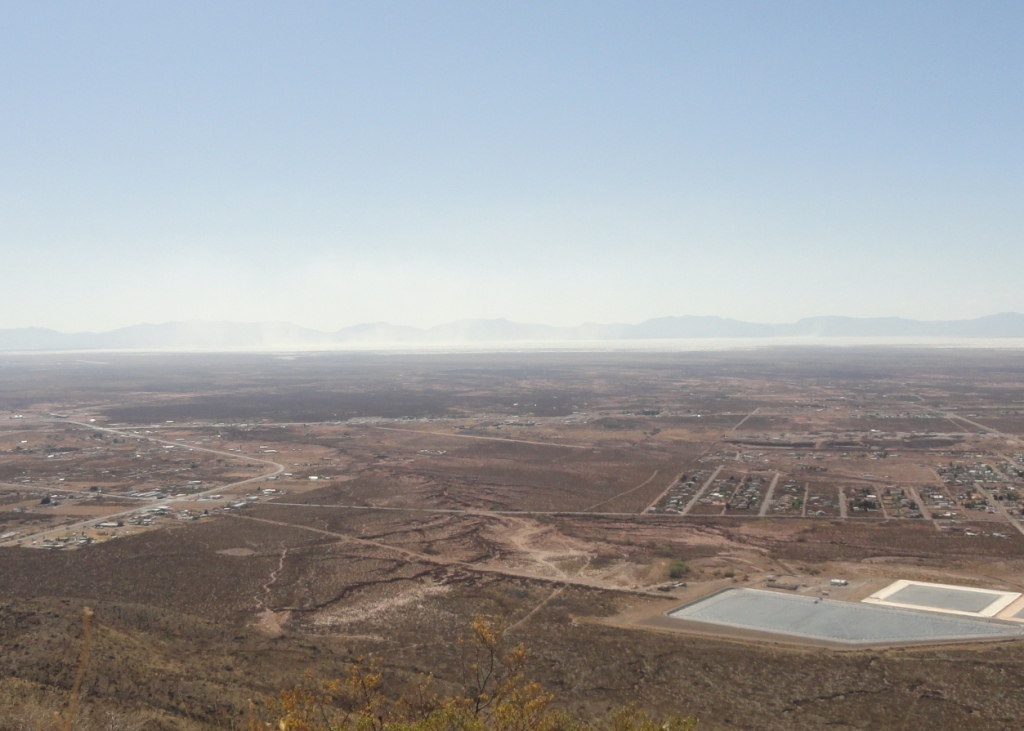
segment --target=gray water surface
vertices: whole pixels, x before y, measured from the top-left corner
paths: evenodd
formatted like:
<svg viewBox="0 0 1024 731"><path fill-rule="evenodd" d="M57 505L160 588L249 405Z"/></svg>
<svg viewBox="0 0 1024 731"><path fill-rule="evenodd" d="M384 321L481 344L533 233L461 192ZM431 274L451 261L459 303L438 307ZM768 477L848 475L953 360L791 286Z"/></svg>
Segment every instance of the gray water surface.
<svg viewBox="0 0 1024 731"><path fill-rule="evenodd" d="M753 589L729 589L670 612L669 617L757 631L852 644L938 641L960 639L1024 636L1024 626L1011 623L979 618L937 615L932 612L854 603Z"/></svg>

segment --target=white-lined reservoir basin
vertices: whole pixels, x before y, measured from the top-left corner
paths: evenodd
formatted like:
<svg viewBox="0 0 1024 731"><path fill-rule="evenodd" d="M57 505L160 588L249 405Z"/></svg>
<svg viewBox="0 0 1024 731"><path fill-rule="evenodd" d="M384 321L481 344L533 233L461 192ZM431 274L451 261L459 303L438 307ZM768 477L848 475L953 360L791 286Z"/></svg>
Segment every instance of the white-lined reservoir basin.
<svg viewBox="0 0 1024 731"><path fill-rule="evenodd" d="M904 580L899 580L863 600L864 602L890 606L983 617L995 617L1021 597L1021 593L976 588L972 587Z"/></svg>
<svg viewBox="0 0 1024 731"><path fill-rule="evenodd" d="M739 629L836 643L859 644L920 643L980 639L1024 637L1024 626L992 619L940 614L924 611L848 602L754 589L728 589L672 611L667 615L675 619Z"/></svg>

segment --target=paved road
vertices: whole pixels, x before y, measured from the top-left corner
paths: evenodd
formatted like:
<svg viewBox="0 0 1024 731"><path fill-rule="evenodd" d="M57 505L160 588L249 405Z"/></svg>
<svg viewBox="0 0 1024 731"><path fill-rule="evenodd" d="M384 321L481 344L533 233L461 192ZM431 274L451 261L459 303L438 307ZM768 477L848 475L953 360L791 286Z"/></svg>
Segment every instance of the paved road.
<svg viewBox="0 0 1024 731"><path fill-rule="evenodd" d="M380 430L406 432L446 437L483 440L502 442L519 443L534 445L593 451L596 448L588 445L578 445L508 438L477 435L459 434L448 432L431 431L406 428L370 425L371 428Z"/></svg>
<svg viewBox="0 0 1024 731"><path fill-rule="evenodd" d="M917 504L924 519L935 522L928 507L915 486L907 486L906 489L909 493L911 497Z"/></svg>
<svg viewBox="0 0 1024 731"><path fill-rule="evenodd" d="M718 476L724 467L724 465L719 465L718 467L694 495L684 508L680 515L687 515L700 498Z"/></svg>
<svg viewBox="0 0 1024 731"><path fill-rule="evenodd" d="M765 497L759 511L759 517L765 517L767 514L773 494L782 473L776 472L771 482Z"/></svg>
<svg viewBox="0 0 1024 731"><path fill-rule="evenodd" d="M628 495L644 487L652 481L658 475L660 470L655 470L647 479L638 485L632 488L607 499L603 500L584 509L586 511L590 511L600 506L608 503L623 496ZM680 479L677 477L670 483L669 487ZM681 477L684 473L680 473Z"/></svg>
<svg viewBox="0 0 1024 731"><path fill-rule="evenodd" d="M83 495L91 497L107 497L112 499L144 501L152 499L122 495L110 494L94 491L78 489L72 489L49 486L42 487L29 484L17 484L0 482L0 490L27 492L38 492L42 490L52 493L62 493Z"/></svg>
<svg viewBox="0 0 1024 731"><path fill-rule="evenodd" d="M732 435L749 419L758 413L761 407L757 407L751 412L745 416L735 425L729 430L728 435Z"/></svg>
<svg viewBox="0 0 1024 731"><path fill-rule="evenodd" d="M468 509L446 508L430 508L341 504L279 502L275 500L259 503L264 506L341 510L390 512L398 513L464 515L483 517L490 516L518 516L522 517L545 516L572 518L652 518L660 520L669 519L684 523L689 522L698 526L702 519L715 519L726 518L738 520L758 520L760 516L748 514L704 515L691 515L660 513L654 515L631 512L606 512L511 510ZM855 519L860 522L882 522L887 520L880 516L864 516ZM801 518L801 515L786 515L782 514L771 518Z"/></svg>

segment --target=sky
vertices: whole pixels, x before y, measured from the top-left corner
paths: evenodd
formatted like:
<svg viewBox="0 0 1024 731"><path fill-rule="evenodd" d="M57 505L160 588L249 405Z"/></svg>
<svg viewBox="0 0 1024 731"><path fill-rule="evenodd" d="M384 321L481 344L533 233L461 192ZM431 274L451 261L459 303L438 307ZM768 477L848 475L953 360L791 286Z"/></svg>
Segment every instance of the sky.
<svg viewBox="0 0 1024 731"><path fill-rule="evenodd" d="M327 331L369 321L427 327L464 318L501 318L557 325L641 321L669 315L715 315L769 323L827 314L960 320L1024 307L1024 2L631 1L403 2L78 2L0 1L0 328L39 326L66 331L101 331L138 323L183 320L287 321Z"/></svg>

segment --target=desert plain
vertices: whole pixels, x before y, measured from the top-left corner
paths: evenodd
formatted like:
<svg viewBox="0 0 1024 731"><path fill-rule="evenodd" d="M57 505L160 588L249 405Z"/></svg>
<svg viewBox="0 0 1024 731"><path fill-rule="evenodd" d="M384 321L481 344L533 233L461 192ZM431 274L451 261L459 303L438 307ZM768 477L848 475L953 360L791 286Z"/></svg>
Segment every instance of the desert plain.
<svg viewBox="0 0 1024 731"><path fill-rule="evenodd" d="M429 673L441 687L458 679L459 637L479 614L502 619L509 639L528 647L530 673L568 709L590 714L631 702L657 713L693 714L703 729L1017 729L1024 723L1024 639L887 644L845 648L673 620L665 612L729 588L751 588L855 603L899 579L1024 593L1024 355L1015 350L889 347L775 347L728 351L643 352L181 354L103 353L0 356L0 708L9 728L34 709L60 706L75 681L83 606L94 610L93 646L81 684L83 701L149 729L243 728L254 703L301 678L338 676L355 657L375 657L399 693Z"/></svg>

